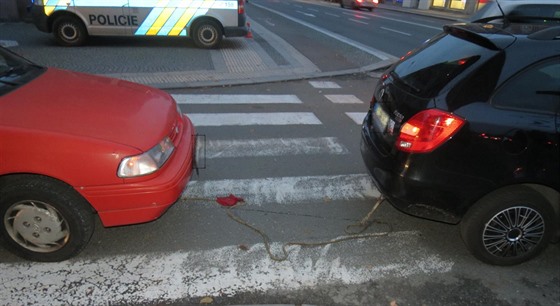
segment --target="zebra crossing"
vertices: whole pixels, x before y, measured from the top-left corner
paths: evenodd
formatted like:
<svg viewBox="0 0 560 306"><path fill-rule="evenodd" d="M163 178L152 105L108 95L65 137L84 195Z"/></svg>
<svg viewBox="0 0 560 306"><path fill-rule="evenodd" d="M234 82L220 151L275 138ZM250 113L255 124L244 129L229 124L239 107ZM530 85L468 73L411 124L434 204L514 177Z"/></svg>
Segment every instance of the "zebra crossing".
<svg viewBox="0 0 560 306"><path fill-rule="evenodd" d="M237 178L226 171L223 176L191 180L182 197L183 202L197 205L182 205L178 203L162 219L150 224L97 232L109 250L97 251L91 260L86 254L62 263L1 262L0 305L39 305L66 304L71 305L152 304L183 301L187 304L197 303L204 297L219 297L224 300L230 296L280 290L290 292L308 288L330 287L334 284L352 286L384 279L393 275L440 274L449 273L454 265L454 261L444 260L428 246L420 243L421 235L417 230L389 231L387 235L374 240L360 239L346 242L342 245L328 245L318 248L291 246L288 259L279 263L268 257L265 243L251 241L252 234L235 223L226 224L216 204L195 200L214 198L232 193L245 199L245 208L258 213L259 222L270 222L266 215L277 210L305 212L275 215L279 220L267 225L267 230L281 234L270 243L273 253L281 254L285 230L294 225L296 232L306 233L311 226L319 236L342 235L336 225L347 225L347 219L343 216L350 202L369 203L379 195L364 167L310 174L304 169L311 160L322 159L327 164L336 165L346 158L361 163L358 149L343 137L359 137L359 125L365 113L347 112L346 105L361 105L356 97L333 98L330 91L341 89L337 83L309 82L310 86L327 86L329 97L314 97L322 103L334 103L337 113L320 113L313 107L302 107L310 101L295 95L173 95L177 101L189 109L187 113L199 130L222 131L219 135L207 135L206 154L209 164L218 163L222 165L250 163L259 159L266 166L271 159L283 165L298 158L303 160L291 175ZM273 112L214 112L224 106L238 105L241 109L245 106L271 104L307 111ZM271 125L274 137L264 137L272 132L258 134L226 133L235 130L246 130ZM322 219L318 211L324 210L326 203L336 219ZM225 233L233 236L217 243L207 242ZM412 245L416 246L396 257L393 252ZM148 246L168 238L172 245ZM147 246L135 252L134 245L143 241ZM313 133L298 133L299 129L312 129ZM115 238L117 246L106 242ZM334 129L319 128L335 124ZM343 100L355 103L336 103ZM227 137L232 134L245 137ZM291 129L292 133L282 134Z"/></svg>
<svg viewBox="0 0 560 306"><path fill-rule="evenodd" d="M337 175L276 177L238 180L232 179L223 179L204 181L192 180L186 190L182 198L214 197L230 193L233 190L253 203L263 203L272 202L285 204L309 201L317 201L327 197L334 200L364 199L377 197L379 194L372 184L368 175L364 172ZM213 139L209 136L206 142L205 154L207 160L230 158L272 157L306 156L317 155L337 156L351 154L349 150L338 137L328 136L318 136L318 137L234 139ZM242 126L304 126L325 124L312 112L224 112L196 113L188 112L189 117L197 128L206 127L226 127L230 129ZM275 105L301 105L305 103L297 94L174 94L173 96L179 105L232 105L245 106L270 104ZM335 94L331 91L322 95L326 102L340 105L361 104L365 110L366 104L353 94ZM342 90L342 86L333 81L308 81L309 86L318 89ZM344 115L350 118L356 125L360 125L366 112L345 112Z"/></svg>

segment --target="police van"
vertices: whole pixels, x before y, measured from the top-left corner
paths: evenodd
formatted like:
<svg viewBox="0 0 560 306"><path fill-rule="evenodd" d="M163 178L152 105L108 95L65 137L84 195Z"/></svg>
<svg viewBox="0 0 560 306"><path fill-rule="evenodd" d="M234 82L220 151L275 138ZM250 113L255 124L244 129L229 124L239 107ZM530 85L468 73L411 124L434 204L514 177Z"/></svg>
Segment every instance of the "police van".
<svg viewBox="0 0 560 306"><path fill-rule="evenodd" d="M249 32L246 25L245 0L33 0L32 13L34 23L40 31L53 33L58 43L65 46L75 46L82 45L86 40L88 36L180 36L192 38L197 46L203 48L214 48L219 45L223 37L239 37L244 36Z"/></svg>

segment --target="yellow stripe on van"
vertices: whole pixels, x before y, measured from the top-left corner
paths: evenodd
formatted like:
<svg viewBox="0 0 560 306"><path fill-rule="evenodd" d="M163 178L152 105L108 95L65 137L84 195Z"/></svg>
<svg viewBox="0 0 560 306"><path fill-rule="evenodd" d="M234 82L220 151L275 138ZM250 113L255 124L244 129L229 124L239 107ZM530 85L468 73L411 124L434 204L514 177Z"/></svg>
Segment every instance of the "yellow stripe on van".
<svg viewBox="0 0 560 306"><path fill-rule="evenodd" d="M156 20L146 34L147 35L157 35L158 31L160 30L171 15L175 9L176 8L165 8L160 14Z"/></svg>
<svg viewBox="0 0 560 306"><path fill-rule="evenodd" d="M175 36L179 35L181 31L185 28L188 23L192 18L194 14L197 10L197 8L188 8L183 14L176 24L174 25L172 29L169 33L169 35L174 36Z"/></svg>
<svg viewBox="0 0 560 306"><path fill-rule="evenodd" d="M46 16L50 16L56 9L58 7L60 7L66 9L69 5L69 4L68 0L59 0L57 4L53 5L52 6L52 2L51 5L45 4L44 9L45 14Z"/></svg>
<svg viewBox="0 0 560 306"><path fill-rule="evenodd" d="M46 6L45 5L44 10L46 16L50 16L56 7L57 6Z"/></svg>

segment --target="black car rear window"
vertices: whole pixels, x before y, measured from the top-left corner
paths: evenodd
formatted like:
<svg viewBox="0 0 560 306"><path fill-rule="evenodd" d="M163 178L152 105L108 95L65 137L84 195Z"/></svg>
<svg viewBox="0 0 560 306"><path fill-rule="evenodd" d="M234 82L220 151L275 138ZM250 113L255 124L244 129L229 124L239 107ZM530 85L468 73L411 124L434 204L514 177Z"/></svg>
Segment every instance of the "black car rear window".
<svg viewBox="0 0 560 306"><path fill-rule="evenodd" d="M446 85L458 75L480 59L483 53L488 52L497 52L482 47L479 45L464 39L442 33L434 38L420 50L414 52L399 63L391 73L397 82L407 87L408 91L417 96L423 98L431 98L438 94Z"/></svg>

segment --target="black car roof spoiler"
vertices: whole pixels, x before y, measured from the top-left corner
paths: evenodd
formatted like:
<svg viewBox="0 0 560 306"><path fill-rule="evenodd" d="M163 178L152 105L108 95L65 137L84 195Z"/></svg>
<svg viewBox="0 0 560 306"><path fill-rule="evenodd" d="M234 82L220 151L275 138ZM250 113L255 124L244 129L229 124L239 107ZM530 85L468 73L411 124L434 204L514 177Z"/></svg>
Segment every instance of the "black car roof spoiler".
<svg viewBox="0 0 560 306"><path fill-rule="evenodd" d="M453 24L449 25L445 25L443 28L445 32L452 35L472 42L489 49L494 50L501 50L501 48L499 47L489 39L487 37L480 35L481 29L485 29L485 33L490 28L484 28L484 24Z"/></svg>

